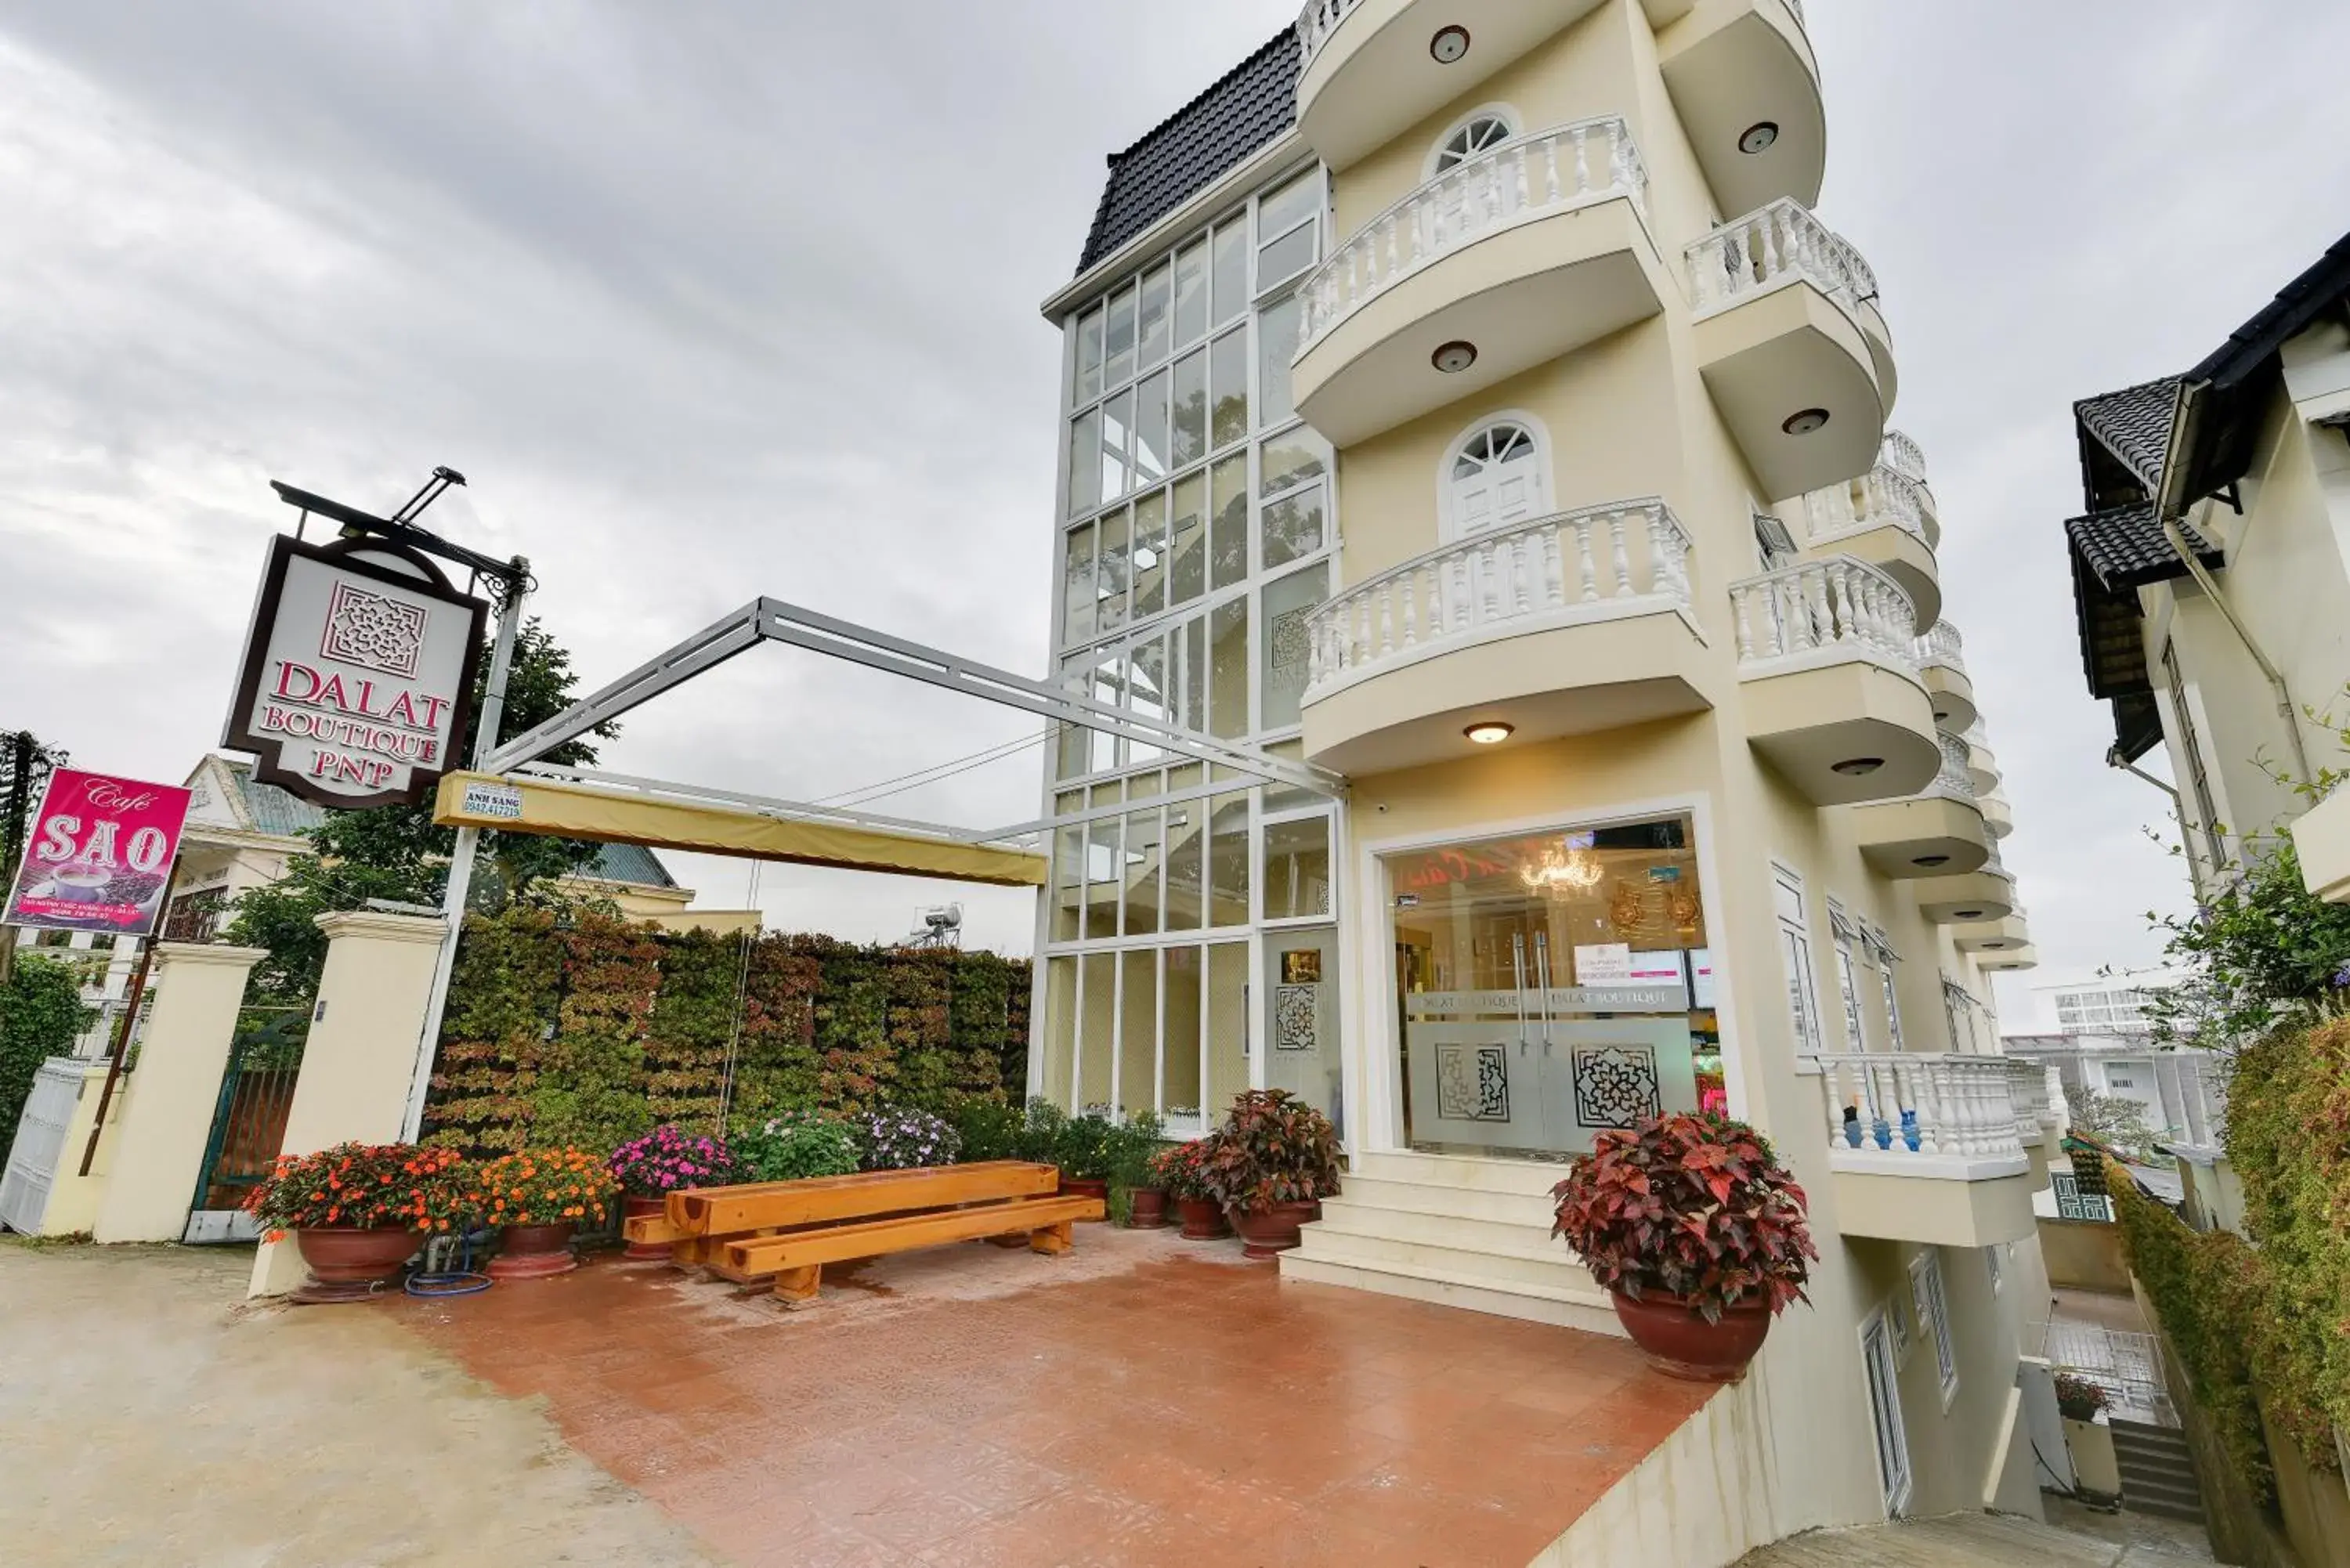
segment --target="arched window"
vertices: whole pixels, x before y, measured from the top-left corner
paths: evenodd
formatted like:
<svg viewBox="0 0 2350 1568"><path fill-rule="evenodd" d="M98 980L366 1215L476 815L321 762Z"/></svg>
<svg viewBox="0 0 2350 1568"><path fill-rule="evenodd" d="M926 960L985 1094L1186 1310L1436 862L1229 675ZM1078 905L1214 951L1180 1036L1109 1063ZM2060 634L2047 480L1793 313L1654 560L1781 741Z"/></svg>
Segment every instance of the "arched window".
<svg viewBox="0 0 2350 1568"><path fill-rule="evenodd" d="M1428 173L1432 178L1512 138L1515 133L1512 118L1503 109L1485 109L1477 110L1453 127L1439 142L1430 159Z"/></svg>
<svg viewBox="0 0 2350 1568"><path fill-rule="evenodd" d="M1446 498L1453 535L1458 536L1543 515L1552 509L1544 444L1532 421L1518 417L1498 419L1473 430L1452 449L1446 464Z"/></svg>

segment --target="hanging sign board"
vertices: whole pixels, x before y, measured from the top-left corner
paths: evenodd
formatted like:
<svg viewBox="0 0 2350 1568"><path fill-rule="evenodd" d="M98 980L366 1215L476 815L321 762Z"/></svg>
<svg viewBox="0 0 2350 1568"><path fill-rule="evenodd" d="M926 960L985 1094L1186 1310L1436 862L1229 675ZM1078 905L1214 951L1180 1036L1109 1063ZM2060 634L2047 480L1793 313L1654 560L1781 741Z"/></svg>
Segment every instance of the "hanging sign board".
<svg viewBox="0 0 2350 1568"><path fill-rule="evenodd" d="M48 779L0 925L99 931L134 936L150 935L157 922L192 795L186 788L60 768Z"/></svg>
<svg viewBox="0 0 2350 1568"><path fill-rule="evenodd" d="M456 590L427 556L378 539L355 539L318 546L280 535L271 544L224 743L258 755L256 776L321 806L347 809L413 803L431 792L465 734L488 606Z"/></svg>

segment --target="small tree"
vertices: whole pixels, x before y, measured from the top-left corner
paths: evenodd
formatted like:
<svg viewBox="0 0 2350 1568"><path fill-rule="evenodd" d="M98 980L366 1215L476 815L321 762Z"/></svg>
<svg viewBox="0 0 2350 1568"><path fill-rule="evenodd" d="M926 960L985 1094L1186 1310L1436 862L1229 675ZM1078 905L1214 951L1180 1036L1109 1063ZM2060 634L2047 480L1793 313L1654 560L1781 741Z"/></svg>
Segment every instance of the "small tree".
<svg viewBox="0 0 2350 1568"><path fill-rule="evenodd" d="M2084 1087L2066 1085L2064 1095L2072 1128L2091 1136L2141 1163L2153 1157L2156 1135L2143 1120L2143 1106L2126 1097L2099 1095Z"/></svg>
<svg viewBox="0 0 2350 1568"><path fill-rule="evenodd" d="M38 954L27 954L18 961L0 993L0 1161L5 1159L35 1076L45 1058L68 1053L76 1037L91 1023L95 1012L80 1000L80 978L78 970Z"/></svg>

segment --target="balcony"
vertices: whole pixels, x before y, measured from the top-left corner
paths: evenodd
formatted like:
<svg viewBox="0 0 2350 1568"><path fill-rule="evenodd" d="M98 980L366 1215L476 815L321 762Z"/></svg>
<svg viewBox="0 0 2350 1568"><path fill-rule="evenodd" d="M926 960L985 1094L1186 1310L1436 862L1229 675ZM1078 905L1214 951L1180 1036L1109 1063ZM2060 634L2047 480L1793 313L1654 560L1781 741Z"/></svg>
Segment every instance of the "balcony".
<svg viewBox="0 0 2350 1568"><path fill-rule="evenodd" d="M1912 886L1920 913L1936 924L1968 926L2003 920L2015 908L2014 880L2001 861L1994 844L1976 870L1922 877Z"/></svg>
<svg viewBox="0 0 2350 1568"><path fill-rule="evenodd" d="M1922 451L1914 439L1898 431L1887 430L1878 461L1912 483L1921 506L1929 543L1939 550L1940 534L1937 504L1932 493Z"/></svg>
<svg viewBox="0 0 2350 1568"><path fill-rule="evenodd" d="M1700 369L1710 393L1764 490L1773 496L1801 494L1863 474L1877 459L1892 400L1891 350L1874 305L1876 280L1858 253L1794 201L1779 201L1721 227L1687 248Z"/></svg>
<svg viewBox="0 0 2350 1568"><path fill-rule="evenodd" d="M1979 796L1991 794L1998 789L2002 777L1996 756L1988 745L1985 729L1979 715L1976 722L1964 731L1961 737L1968 749L1968 772Z"/></svg>
<svg viewBox="0 0 2350 1568"><path fill-rule="evenodd" d="M1951 932L1953 945L1960 950L1986 956L2020 950L2031 945L2026 920L2011 892L2008 912L2002 916L1954 924Z"/></svg>
<svg viewBox="0 0 2350 1568"><path fill-rule="evenodd" d="M1359 229L1306 280L1292 383L1298 410L1324 435L1343 448L1657 314L1670 289L1646 221L1647 168L1621 118L1605 117L1538 130L1497 145L1421 184Z"/></svg>
<svg viewBox="0 0 2350 1568"><path fill-rule="evenodd" d="M1911 794L1933 779L1939 756L1929 702L1915 670L1912 608L1900 586L1868 564L1845 556L1779 568L1731 585L1739 654L1738 673L1749 741L1785 779L1816 805L1841 805Z"/></svg>
<svg viewBox="0 0 2350 1568"><path fill-rule="evenodd" d="M1333 169L1343 170L1523 55L1527 49L1598 8L1598 0L1551 0L1531 5L1523 0L1307 0L1295 25L1301 48L1295 99L1300 133Z"/></svg>
<svg viewBox="0 0 2350 1568"><path fill-rule="evenodd" d="M1909 593L1920 623L1931 627L1939 621L1942 599L1933 538L1919 494L1921 487L1880 460L1866 473L1806 493L1794 505L1783 507L1780 514L1801 531L1796 542L1806 549L1848 554L1870 562L1893 577Z"/></svg>
<svg viewBox="0 0 2350 1568"><path fill-rule="evenodd" d="M1859 806L1852 814L1855 836L1864 859L1881 875L1895 879L1934 878L1978 870L1991 857L1991 840L1965 770L1963 742L1939 730L1936 736L1942 763L1934 777L1916 797Z"/></svg>
<svg viewBox="0 0 2350 1568"><path fill-rule="evenodd" d="M2031 1195L2035 1185L2022 1127L2029 1116L2034 1139L2044 1137L2036 1104L2017 1102L2015 1064L2003 1056L1893 1053L1819 1057L1837 1228L1847 1235L1975 1249L2023 1239L2035 1231Z"/></svg>
<svg viewBox="0 0 2350 1568"><path fill-rule="evenodd" d="M2014 826L2011 804L2002 790L1994 790L1978 797L1987 828L1995 839L2003 838L2012 833Z"/></svg>
<svg viewBox="0 0 2350 1568"><path fill-rule="evenodd" d="M1347 774L1368 774L1461 756L1469 748L1461 732L1473 721L1507 722L1519 742L1611 728L1710 707L1696 680L1702 642L1692 610L1690 535L1667 505L1651 497L1549 515L1440 545L1348 588L1315 609L1308 623L1309 681L1302 701L1305 756Z"/></svg>
<svg viewBox="0 0 2350 1568"><path fill-rule="evenodd" d="M1804 31L1799 5L1785 0L1647 0L1650 19L1659 27L1658 52L1663 78L1709 185L1722 211L1744 211L1783 197L1812 204L1818 197L1825 167L1825 119L1817 64ZM1660 13L1678 14L1669 26Z"/></svg>
<svg viewBox="0 0 2350 1568"><path fill-rule="evenodd" d="M2307 889L2315 897L2330 902L2350 902L2350 789L2336 789L2292 824L2293 839Z"/></svg>
<svg viewBox="0 0 2350 1568"><path fill-rule="evenodd" d="M1963 662L1961 639L1957 628L1946 621L1937 620L1929 631L1918 639L1917 649L1921 678L1931 700L1938 726L1950 732L1962 732L1974 723L1979 716L1970 678Z"/></svg>

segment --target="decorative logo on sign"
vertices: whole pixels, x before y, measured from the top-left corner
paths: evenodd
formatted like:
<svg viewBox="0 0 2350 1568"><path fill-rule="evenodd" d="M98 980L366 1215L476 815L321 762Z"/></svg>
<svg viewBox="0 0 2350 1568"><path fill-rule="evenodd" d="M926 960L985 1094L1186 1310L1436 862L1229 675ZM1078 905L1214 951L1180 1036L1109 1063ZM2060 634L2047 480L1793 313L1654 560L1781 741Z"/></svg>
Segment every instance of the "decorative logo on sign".
<svg viewBox="0 0 2350 1568"><path fill-rule="evenodd" d="M1274 986L1274 1050L1287 1052L1311 1052L1317 1048L1316 1017L1319 988L1317 983L1292 983Z"/></svg>
<svg viewBox="0 0 2350 1568"><path fill-rule="evenodd" d="M1510 1122L1506 1047L1500 1045L1465 1045L1447 1044L1436 1046L1438 1115L1442 1118L1502 1123Z"/></svg>
<svg viewBox="0 0 2350 1568"><path fill-rule="evenodd" d="M319 649L321 657L403 677L415 677L430 614L425 606L408 603L364 589L347 580L335 583L329 599L327 623Z"/></svg>
<svg viewBox="0 0 2350 1568"><path fill-rule="evenodd" d="M1660 1092L1655 1050L1643 1044L1575 1048L1572 1054L1577 1124L1592 1128L1627 1128L1660 1111Z"/></svg>

